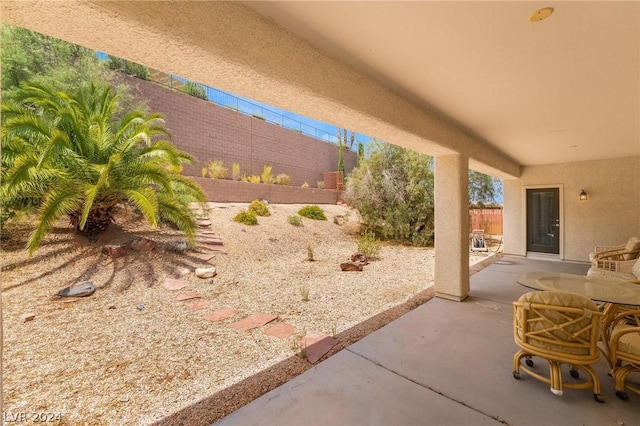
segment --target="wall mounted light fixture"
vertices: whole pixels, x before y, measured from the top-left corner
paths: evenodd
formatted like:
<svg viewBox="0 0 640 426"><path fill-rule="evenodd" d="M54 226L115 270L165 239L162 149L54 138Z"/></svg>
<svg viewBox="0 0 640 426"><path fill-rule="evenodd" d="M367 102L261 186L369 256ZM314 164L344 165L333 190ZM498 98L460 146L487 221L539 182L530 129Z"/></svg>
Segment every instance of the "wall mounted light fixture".
<svg viewBox="0 0 640 426"><path fill-rule="evenodd" d="M588 199L588 194L582 188L581 194L580 192L579 198L582 202L583 201Z"/></svg>

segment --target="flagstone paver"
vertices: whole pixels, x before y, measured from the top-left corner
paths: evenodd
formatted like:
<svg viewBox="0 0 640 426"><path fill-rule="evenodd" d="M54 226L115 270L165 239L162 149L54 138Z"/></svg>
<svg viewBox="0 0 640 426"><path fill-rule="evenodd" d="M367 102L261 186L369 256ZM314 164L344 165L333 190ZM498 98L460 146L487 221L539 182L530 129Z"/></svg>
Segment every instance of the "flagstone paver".
<svg viewBox="0 0 640 426"><path fill-rule="evenodd" d="M291 324L285 323L278 323L264 330L264 334L282 339L286 339L295 332L295 328Z"/></svg>
<svg viewBox="0 0 640 426"><path fill-rule="evenodd" d="M307 334L300 340L299 345L301 351L305 351L307 360L311 363L315 363L339 342L337 340L321 332L312 330L307 332Z"/></svg>
<svg viewBox="0 0 640 426"><path fill-rule="evenodd" d="M189 292L187 293L183 293L179 294L176 298L177 301L183 301L197 298L201 298L202 296L200 293L196 292Z"/></svg>
<svg viewBox="0 0 640 426"><path fill-rule="evenodd" d="M186 285L184 283L181 279L167 277L163 285L164 288L171 291L175 291L183 289Z"/></svg>
<svg viewBox="0 0 640 426"><path fill-rule="evenodd" d="M228 308L208 313L204 315L204 319L211 322L215 322L223 320L234 316L238 311L234 308Z"/></svg>
<svg viewBox="0 0 640 426"><path fill-rule="evenodd" d="M213 302L213 300L207 300L203 301L198 301L191 304L191 308L194 310L200 310L206 308L212 304Z"/></svg>
<svg viewBox="0 0 640 426"><path fill-rule="evenodd" d="M195 253L194 252L193 257L195 257L206 262L207 262L215 257L215 253Z"/></svg>
<svg viewBox="0 0 640 426"><path fill-rule="evenodd" d="M247 331L256 328L261 327L277 318L277 315L264 314L260 313L255 313L244 319L237 322L231 324L230 326L237 329Z"/></svg>

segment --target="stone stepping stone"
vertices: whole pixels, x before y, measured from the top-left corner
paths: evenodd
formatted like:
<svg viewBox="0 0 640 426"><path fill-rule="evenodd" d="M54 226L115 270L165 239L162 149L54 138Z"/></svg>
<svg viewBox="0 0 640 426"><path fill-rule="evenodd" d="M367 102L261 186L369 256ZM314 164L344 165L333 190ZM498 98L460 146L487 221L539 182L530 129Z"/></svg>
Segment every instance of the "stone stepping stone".
<svg viewBox="0 0 640 426"><path fill-rule="evenodd" d="M199 237L195 239L197 243L209 245L223 245L223 241L219 239L215 238L203 237Z"/></svg>
<svg viewBox="0 0 640 426"><path fill-rule="evenodd" d="M207 262L215 257L215 253L194 253L192 256L204 261Z"/></svg>
<svg viewBox="0 0 640 426"><path fill-rule="evenodd" d="M208 227L212 225L212 224L211 220L207 219L196 219L196 222L197 226L202 227Z"/></svg>
<svg viewBox="0 0 640 426"><path fill-rule="evenodd" d="M264 334L282 339L286 339L295 332L295 328L291 324L285 323L278 323L264 330Z"/></svg>
<svg viewBox="0 0 640 426"><path fill-rule="evenodd" d="M204 319L211 322L215 322L223 320L229 318L233 317L238 311L234 308L228 308L208 313L204 315Z"/></svg>
<svg viewBox="0 0 640 426"><path fill-rule="evenodd" d="M299 344L300 350L306 352L306 359L311 363L315 363L338 343L337 340L319 331L308 331L306 335L300 340Z"/></svg>
<svg viewBox="0 0 640 426"><path fill-rule="evenodd" d="M199 247L198 249L205 250L211 253L217 253L224 254L228 254L228 252L224 249L220 247L214 247L207 246L203 247Z"/></svg>
<svg viewBox="0 0 640 426"><path fill-rule="evenodd" d="M197 234L209 236L221 239L221 237L217 236L217 232L212 230L204 229L197 231Z"/></svg>
<svg viewBox="0 0 640 426"><path fill-rule="evenodd" d="M246 318L237 322L230 324L231 327L241 330L246 331L256 328L261 327L277 318L277 315L264 314L260 313L255 313Z"/></svg>
<svg viewBox="0 0 640 426"><path fill-rule="evenodd" d="M199 301L195 302L189 306L194 310L200 310L209 307L213 302L213 300L208 300L204 301Z"/></svg>
<svg viewBox="0 0 640 426"><path fill-rule="evenodd" d="M163 284L163 287L168 290L173 291L177 291L182 289L186 286L182 280L181 279L173 278L169 278L168 276Z"/></svg>
<svg viewBox="0 0 640 426"><path fill-rule="evenodd" d="M184 293L180 294L176 297L176 301L182 301L194 299L202 297L200 293L196 292L187 292L189 293Z"/></svg>

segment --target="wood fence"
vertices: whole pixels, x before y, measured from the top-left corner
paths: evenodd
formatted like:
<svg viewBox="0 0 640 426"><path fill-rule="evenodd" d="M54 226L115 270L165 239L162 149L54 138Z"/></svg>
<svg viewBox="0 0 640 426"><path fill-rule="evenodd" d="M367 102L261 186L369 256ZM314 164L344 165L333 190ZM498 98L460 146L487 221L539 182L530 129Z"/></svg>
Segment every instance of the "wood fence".
<svg viewBox="0 0 640 426"><path fill-rule="evenodd" d="M503 233L503 208L487 208L483 209L469 209L470 221L470 231L474 229L484 229L485 234L502 235Z"/></svg>

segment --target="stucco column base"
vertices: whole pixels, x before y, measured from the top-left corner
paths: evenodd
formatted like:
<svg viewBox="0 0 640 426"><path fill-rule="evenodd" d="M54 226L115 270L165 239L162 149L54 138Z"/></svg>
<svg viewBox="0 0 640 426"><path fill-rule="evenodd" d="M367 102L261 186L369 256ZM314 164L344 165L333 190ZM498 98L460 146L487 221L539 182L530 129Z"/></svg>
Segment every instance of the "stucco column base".
<svg viewBox="0 0 640 426"><path fill-rule="evenodd" d="M435 296L450 300L461 301L467 298L469 291L469 229L468 196L468 158L461 154L436 157L435 164Z"/></svg>

